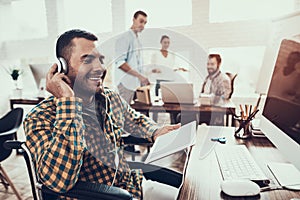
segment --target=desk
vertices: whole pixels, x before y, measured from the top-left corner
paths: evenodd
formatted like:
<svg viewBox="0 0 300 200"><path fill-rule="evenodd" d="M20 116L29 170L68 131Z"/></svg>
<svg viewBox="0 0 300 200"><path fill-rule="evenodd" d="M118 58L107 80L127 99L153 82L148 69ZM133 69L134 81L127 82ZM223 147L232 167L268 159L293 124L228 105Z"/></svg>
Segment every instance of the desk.
<svg viewBox="0 0 300 200"><path fill-rule="evenodd" d="M211 152L208 156L201 160L199 158L201 143L206 139L210 140L210 136L207 136L209 130L209 126L200 125L198 129L197 134L197 140L196 145L191 148L185 172L185 179L178 198L180 200L207 200L230 199L249 199L280 200L278 199L286 200L297 197L300 198L300 191L282 190L277 190L262 192L259 196L244 198L233 198L222 193L220 188L220 184L222 180L222 176L219 167L214 151ZM258 164L268 177L275 180L272 174L267 168L266 164L270 162L284 162L284 161L279 152L271 143L267 138L252 138L247 140L235 139L233 135L234 131L232 127L222 127L223 130L222 135L226 136L227 142L225 145L245 144Z"/></svg>
<svg viewBox="0 0 300 200"><path fill-rule="evenodd" d="M233 126L234 121L232 113L235 113L235 105L230 101L226 102L225 104L221 106L201 105L200 104L198 100L198 103L194 105L182 104L165 104L162 102L158 102L151 104L153 105L142 104L144 103L134 102L131 106L131 107L138 111L143 112L145 112L149 117L149 112L167 112L171 114L181 113L184 118L185 116L186 115L194 115L193 119L200 118L200 122L206 122L204 123L210 122L211 118L218 116L223 120L220 124L227 126Z"/></svg>

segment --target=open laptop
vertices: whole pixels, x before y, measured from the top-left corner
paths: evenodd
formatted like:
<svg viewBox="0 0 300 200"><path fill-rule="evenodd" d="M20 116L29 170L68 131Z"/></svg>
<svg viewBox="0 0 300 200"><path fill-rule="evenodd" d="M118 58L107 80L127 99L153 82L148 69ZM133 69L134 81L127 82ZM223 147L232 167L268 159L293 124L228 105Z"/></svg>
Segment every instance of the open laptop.
<svg viewBox="0 0 300 200"><path fill-rule="evenodd" d="M198 102L197 101L194 97L193 84L191 83L187 83L169 82L162 82L161 85L161 89L162 101L165 103L169 103L188 104L195 104Z"/></svg>

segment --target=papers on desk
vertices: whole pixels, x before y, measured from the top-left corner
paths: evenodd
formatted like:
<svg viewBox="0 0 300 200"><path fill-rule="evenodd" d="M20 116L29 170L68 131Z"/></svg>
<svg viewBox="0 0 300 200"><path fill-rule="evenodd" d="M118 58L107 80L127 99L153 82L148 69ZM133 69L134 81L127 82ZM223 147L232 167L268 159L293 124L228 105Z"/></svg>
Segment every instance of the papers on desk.
<svg viewBox="0 0 300 200"><path fill-rule="evenodd" d="M200 104L203 105L211 105L212 103L211 104L212 95L210 94L201 93L200 96L199 101L200 99Z"/></svg>
<svg viewBox="0 0 300 200"><path fill-rule="evenodd" d="M155 142L152 148L151 149L149 154L145 161L145 163L149 163L162 158L169 155L182 150L195 144L196 136L196 128L197 124L196 121L194 121L190 123L185 125L178 129L158 137Z"/></svg>

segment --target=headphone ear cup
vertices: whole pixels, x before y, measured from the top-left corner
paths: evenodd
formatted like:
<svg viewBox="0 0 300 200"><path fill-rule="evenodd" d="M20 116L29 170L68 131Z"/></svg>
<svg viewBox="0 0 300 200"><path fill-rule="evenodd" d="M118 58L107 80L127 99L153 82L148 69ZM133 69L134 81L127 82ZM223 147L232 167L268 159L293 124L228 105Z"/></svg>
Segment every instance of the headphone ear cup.
<svg viewBox="0 0 300 200"><path fill-rule="evenodd" d="M61 73L62 71L62 66L60 65L62 65L60 61L58 60L56 63L58 67L57 68L57 72Z"/></svg>
<svg viewBox="0 0 300 200"><path fill-rule="evenodd" d="M67 74L68 72L68 68L67 63L65 59L61 57L58 58L59 62L58 71L61 73Z"/></svg>

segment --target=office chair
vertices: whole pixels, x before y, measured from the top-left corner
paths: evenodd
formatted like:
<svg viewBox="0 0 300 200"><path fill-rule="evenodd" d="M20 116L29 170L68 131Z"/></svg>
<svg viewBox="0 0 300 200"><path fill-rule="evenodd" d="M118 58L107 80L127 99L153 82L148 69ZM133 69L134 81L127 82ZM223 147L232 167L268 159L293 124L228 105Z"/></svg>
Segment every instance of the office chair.
<svg viewBox="0 0 300 200"><path fill-rule="evenodd" d="M146 139L137 137L130 135L123 135L125 136L121 136L123 145L124 145L124 150L131 155L132 159L132 161L135 161L135 157L136 155L140 155L141 153L140 151L135 149L135 145L145 146L147 149L147 154L141 159L143 160L147 159L144 157L147 156L150 151L150 147L151 148L153 144Z"/></svg>
<svg viewBox="0 0 300 200"><path fill-rule="evenodd" d="M237 74L233 74L228 72L224 73L230 78L231 84L231 93L229 95L229 100L231 98L234 91L234 82L237 76Z"/></svg>
<svg viewBox="0 0 300 200"><path fill-rule="evenodd" d="M49 189L45 186L41 184L38 180L36 172L35 167L31 158L30 152L25 143L26 142L14 141L6 141L4 146L9 149L21 149L24 151L23 155L26 162L27 169L29 174L32 192L34 200L51 200L56 199L62 196L80 199L89 200L97 199L98 200L132 200L132 195L127 191L121 188L98 183L78 181L72 189L65 193L57 193ZM131 169L142 169L145 178L179 188L182 182L183 178L182 174L168 169L153 165L136 162L128 162Z"/></svg>
<svg viewBox="0 0 300 200"><path fill-rule="evenodd" d="M11 155L12 151L11 149L7 149L3 146L6 140L13 140L15 137L16 133L22 122L23 114L23 109L21 108L15 108L8 113L3 117L0 120L0 153L1 151L0 158L0 180L7 191L9 185L10 187L11 185L12 190L19 200L21 199L21 197L19 193L16 189L14 185L1 165L2 160L3 161Z"/></svg>
<svg viewBox="0 0 300 200"><path fill-rule="evenodd" d="M58 199L61 197L67 197L86 200L112 200L110 199L119 200L132 200L132 195L127 191L121 188L116 187L98 183L78 181L72 189L65 193L58 193L51 190L38 181L38 180L34 164L31 158L30 152L25 143L26 142L14 141L6 141L4 145L7 149L23 149L23 154L26 164L29 176L31 185L32 193L34 200L53 200Z"/></svg>

